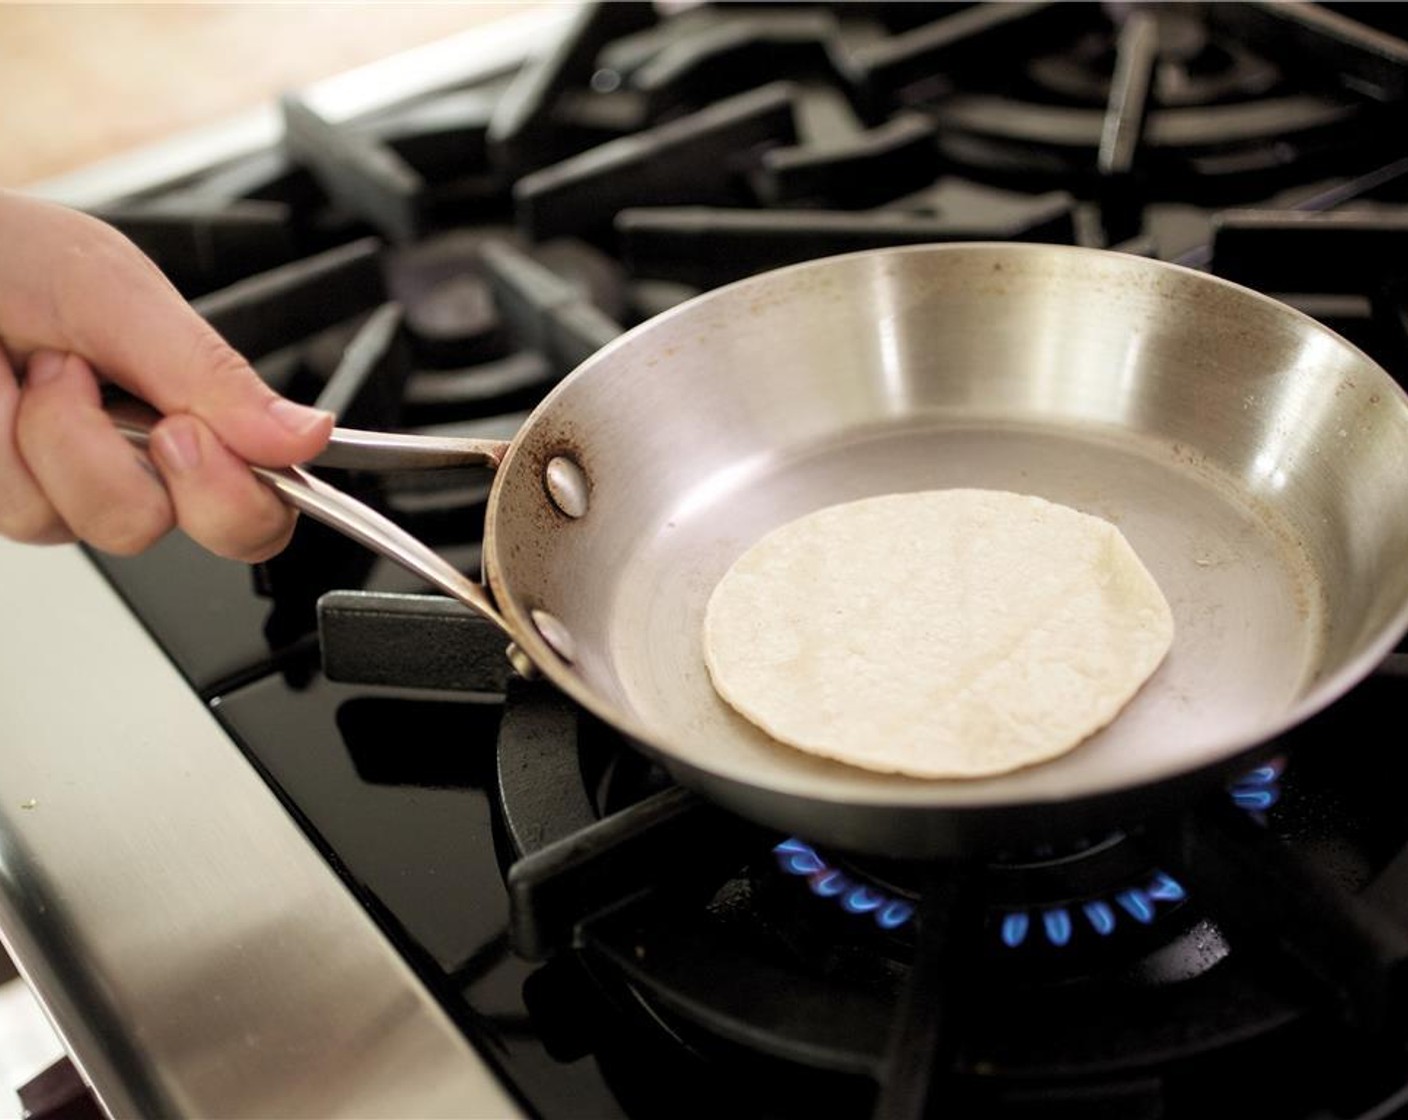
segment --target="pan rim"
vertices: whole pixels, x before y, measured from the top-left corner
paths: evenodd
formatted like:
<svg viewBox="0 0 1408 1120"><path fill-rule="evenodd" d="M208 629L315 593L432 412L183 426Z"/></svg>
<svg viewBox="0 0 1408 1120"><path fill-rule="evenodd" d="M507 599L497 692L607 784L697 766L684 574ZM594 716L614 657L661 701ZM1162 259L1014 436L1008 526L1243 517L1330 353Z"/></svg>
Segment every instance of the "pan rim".
<svg viewBox="0 0 1408 1120"><path fill-rule="evenodd" d="M1116 256L1128 267L1158 274L1184 273L1203 286L1219 287L1266 305L1275 313L1308 328L1360 358L1383 383L1380 387L1408 415L1408 394L1381 365L1353 343L1300 310L1254 289L1183 265L1096 248L1038 243L974 241L921 244L855 251L792 264L747 277L703 293L632 328L590 356L557 385L528 416L501 463L488 500L483 551L486 580L518 646L557 688L598 718L617 729L673 771L682 768L717 782L738 783L753 790L840 807L887 807L906 812L982 813L1050 803L1094 800L1226 769L1230 760L1254 752L1337 701L1372 673L1408 631L1408 599L1404 600L1376 637L1336 670L1319 679L1275 720L1270 720L1252 737L1232 734L1203 744L1216 761L1166 766L1134 783L1113 781L1092 786L1075 799L1060 795L949 801L942 791L970 784L961 779L895 778L916 795L896 800L891 789L872 789L858 784L854 793L841 798L800 791L791 784L759 780L739 766L706 768L589 687L538 633L528 610L513 593L497 543L503 480L522 467L523 447L562 395L647 331L725 295L792 274L832 267L844 261L934 254L996 252L1012 255L1057 255L1107 260Z"/></svg>

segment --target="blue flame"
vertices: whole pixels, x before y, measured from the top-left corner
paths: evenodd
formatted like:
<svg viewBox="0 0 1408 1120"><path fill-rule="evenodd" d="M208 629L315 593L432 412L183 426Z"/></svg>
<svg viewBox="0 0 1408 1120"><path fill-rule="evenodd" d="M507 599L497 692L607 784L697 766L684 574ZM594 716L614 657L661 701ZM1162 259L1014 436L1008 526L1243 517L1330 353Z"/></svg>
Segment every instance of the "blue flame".
<svg viewBox="0 0 1408 1120"><path fill-rule="evenodd" d="M789 873L799 875L809 875L825 869L825 865L814 849L796 840L787 840L779 844L774 850L782 859L784 867Z"/></svg>
<svg viewBox="0 0 1408 1120"><path fill-rule="evenodd" d="M1145 886L1129 888L1114 895L1112 900L1090 899L1078 904L1092 930L1102 937L1109 937L1119 925L1119 910L1141 925L1151 925L1157 916L1159 904L1176 905L1187 899L1188 893L1183 885L1165 872L1156 869ZM1285 769L1285 759L1276 758L1241 775L1229 787L1229 793L1235 805L1250 812L1262 812L1276 805L1281 796L1280 781ZM1055 907L1041 912L1046 939L1052 946L1065 947L1076 937L1069 908ZM1010 911L1003 916L1000 923L1001 941L1014 949L1026 941L1030 920L1026 912Z"/></svg>
<svg viewBox="0 0 1408 1120"><path fill-rule="evenodd" d="M1250 811L1264 811L1272 807L1279 799L1279 790L1275 786L1260 788L1239 788L1234 786L1231 792L1232 799L1239 808Z"/></svg>
<svg viewBox="0 0 1408 1120"><path fill-rule="evenodd" d="M817 897L834 899L847 912L859 915L869 914L881 929L896 930L914 919L915 905L873 886L856 882L840 870L829 865L813 846L793 837L776 845L774 851L783 872L806 879L809 888ZM1114 902L1140 924L1151 924L1156 916L1156 903L1178 904L1188 896L1184 887L1165 872L1155 871L1146 886L1127 889L1114 896ZM1059 906L1039 911L1046 942L1056 947L1065 947L1074 940L1076 931L1070 907ZM1111 935L1118 925L1117 911L1107 900L1093 899L1080 904L1080 910L1095 933L1103 937ZM1011 949L1026 943L1033 919L1027 911L1011 911L1003 915L1000 924L1000 940ZM1265 766L1254 773L1260 778L1269 775L1273 782L1280 770Z"/></svg>
<svg viewBox="0 0 1408 1120"><path fill-rule="evenodd" d="M1001 939L1008 947L1015 948L1025 940L1029 927L1029 915L1024 912L1013 912L1004 916L1001 926Z"/></svg>
<svg viewBox="0 0 1408 1120"><path fill-rule="evenodd" d="M1116 900L1119 904L1129 915L1142 924L1148 924L1152 922L1155 914L1154 906L1148 894L1139 888L1132 888L1116 895Z"/></svg>
<svg viewBox="0 0 1408 1120"><path fill-rule="evenodd" d="M1274 806L1280 798L1279 780L1285 768L1284 759L1275 759L1238 777L1231 785L1229 791L1235 806L1249 812L1263 812Z"/></svg>
<svg viewBox="0 0 1408 1120"><path fill-rule="evenodd" d="M1157 871L1146 890L1149 897L1160 901L1175 902L1182 901L1186 896L1186 891L1181 884L1162 871Z"/></svg>
<svg viewBox="0 0 1408 1120"><path fill-rule="evenodd" d="M1138 924L1151 925L1157 915L1157 904L1178 905L1188 897L1186 887L1165 872L1156 869L1145 887L1132 887L1114 895L1113 901ZM1277 758L1253 769L1237 778L1229 787L1230 797L1238 807L1251 812L1265 811L1277 803L1281 794L1279 782L1285 768L1285 760ZM1075 933L1069 910L1063 906L1042 911L1041 915L1047 941L1053 946L1064 947L1072 941ZM1102 937L1111 936L1118 924L1118 912L1107 900L1091 899L1080 904L1080 908L1091 928ZM1000 922L1001 941L1014 949L1025 942L1031 921L1025 912L1013 911L1005 914Z"/></svg>
<svg viewBox="0 0 1408 1120"><path fill-rule="evenodd" d="M900 900L893 900L883 906L876 916L876 921L885 929L896 929L905 924L913 916L914 907L908 903Z"/></svg>
<svg viewBox="0 0 1408 1120"><path fill-rule="evenodd" d="M1115 913L1105 901L1093 901L1083 905L1082 910L1088 920L1097 933L1103 936L1107 936L1115 930L1116 920Z"/></svg>
<svg viewBox="0 0 1408 1120"><path fill-rule="evenodd" d="M1043 924L1048 939L1054 946L1065 946L1070 941L1073 930L1069 912L1064 908L1057 908L1043 912Z"/></svg>
<svg viewBox="0 0 1408 1120"><path fill-rule="evenodd" d="M1141 924L1151 924L1156 916L1156 903L1178 904L1188 896L1185 888L1171 876L1162 871L1155 871L1146 886L1130 888L1113 896L1120 908ZM1055 947L1064 947L1074 939L1076 931L1071 909L1067 907L1053 907L1040 912L1047 941ZM1118 926L1118 912L1106 899L1092 899L1080 904L1080 911L1096 934L1108 938ZM1029 920L1025 912L1014 911L1006 914L1001 922L1001 939L1012 949L1023 943L1028 932Z"/></svg>
<svg viewBox="0 0 1408 1120"><path fill-rule="evenodd" d="M847 911L853 914L870 914L881 928L891 930L901 927L913 917L914 907L909 903L870 886L856 883L839 869L831 867L813 847L796 838L790 838L780 843L773 849L782 870L789 874L806 878L809 889L818 897L834 899Z"/></svg>

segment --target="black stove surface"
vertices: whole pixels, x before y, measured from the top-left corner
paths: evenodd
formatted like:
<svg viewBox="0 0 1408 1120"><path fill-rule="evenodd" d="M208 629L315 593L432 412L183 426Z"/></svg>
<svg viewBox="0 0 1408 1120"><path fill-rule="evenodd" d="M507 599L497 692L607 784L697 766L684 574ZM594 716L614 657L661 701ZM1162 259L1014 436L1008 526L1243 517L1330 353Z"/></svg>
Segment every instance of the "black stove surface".
<svg viewBox="0 0 1408 1120"><path fill-rule="evenodd" d="M1408 954L1408 823L1399 801L1408 766L1395 743L1408 663L1402 648L1351 695L1277 744L1279 755L1206 802L1108 834L958 865L915 866L855 857L752 826L703 803L549 688L510 675L498 633L307 518L286 553L256 570L208 556L177 533L138 559L94 558L357 896L534 1115L963 1115L1054 1117L1386 1116L1408 1096L1402 979ZM509 437L550 386L618 332L707 288L768 268L835 252L938 240L1019 239L1113 247L1202 267L1288 300L1360 345L1401 379L1408 374L1408 134L1408 29L1396 5L727 4L666 13L643 3L584 6L562 42L522 69L334 128L295 94L284 98L284 147L104 208L281 392L334 409L345 424ZM487 479L469 470L408 477L344 472L336 480L400 520L466 570L477 570Z"/></svg>

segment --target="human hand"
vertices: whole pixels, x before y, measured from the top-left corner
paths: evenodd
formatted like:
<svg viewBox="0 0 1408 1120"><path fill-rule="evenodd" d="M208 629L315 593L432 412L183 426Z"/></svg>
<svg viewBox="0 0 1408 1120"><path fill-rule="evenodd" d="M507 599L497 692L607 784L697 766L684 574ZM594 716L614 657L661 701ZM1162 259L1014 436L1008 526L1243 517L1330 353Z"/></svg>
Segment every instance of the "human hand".
<svg viewBox="0 0 1408 1120"><path fill-rule="evenodd" d="M311 458L324 447L333 425L332 415L283 399L196 313L150 260L120 233L95 218L46 202L0 191L0 536L33 543L81 541L118 555L140 553L178 523L194 540L217 554L253 563L280 552L292 535L295 514L249 472L247 465L285 466ZM125 388L166 415L153 431L148 457L134 450L113 426L100 404L99 377Z"/></svg>

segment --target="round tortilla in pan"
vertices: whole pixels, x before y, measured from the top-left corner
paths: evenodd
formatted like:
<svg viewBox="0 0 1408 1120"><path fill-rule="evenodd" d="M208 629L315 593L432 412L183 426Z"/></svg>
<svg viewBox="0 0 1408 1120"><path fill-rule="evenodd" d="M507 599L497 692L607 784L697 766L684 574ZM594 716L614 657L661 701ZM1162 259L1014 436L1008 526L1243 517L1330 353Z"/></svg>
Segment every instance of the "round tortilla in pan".
<svg viewBox="0 0 1408 1120"><path fill-rule="evenodd" d="M977 778L1040 763L1065 754L1114 719L1161 663L1173 640L1172 614L1156 583L1118 529L1102 519L1039 498L1001 491L956 489L887 495L828 507L781 526L761 539L732 566L713 592L706 612L704 646L713 685L730 705L782 744L860 767L927 778Z"/></svg>

